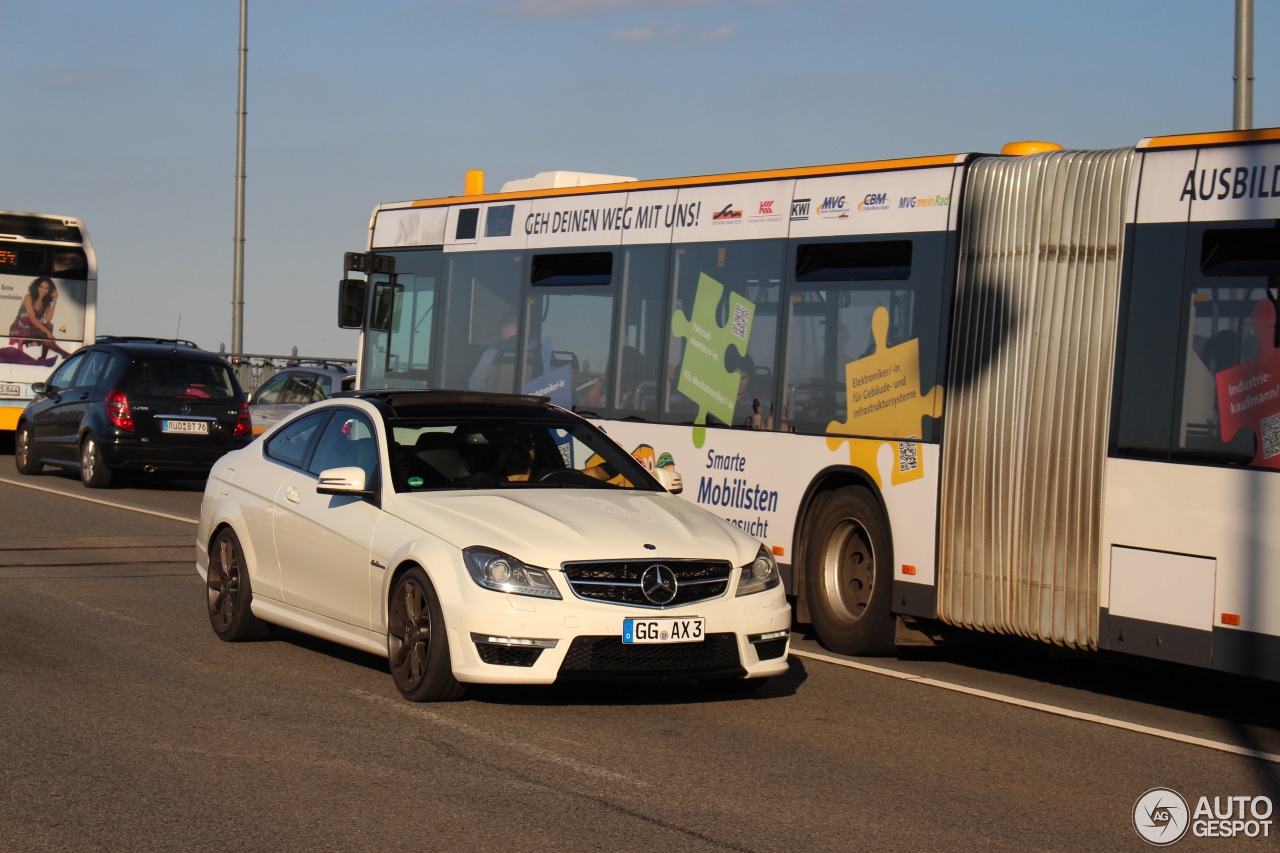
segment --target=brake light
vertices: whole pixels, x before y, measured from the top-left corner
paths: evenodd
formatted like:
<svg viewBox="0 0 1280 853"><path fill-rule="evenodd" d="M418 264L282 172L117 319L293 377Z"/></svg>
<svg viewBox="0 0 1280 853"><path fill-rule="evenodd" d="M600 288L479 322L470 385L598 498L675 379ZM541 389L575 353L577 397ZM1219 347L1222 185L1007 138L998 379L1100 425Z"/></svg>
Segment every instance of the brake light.
<svg viewBox="0 0 1280 853"><path fill-rule="evenodd" d="M252 435L252 423L247 400L241 402L242 403L238 419L234 431L234 436L239 437Z"/></svg>
<svg viewBox="0 0 1280 853"><path fill-rule="evenodd" d="M124 394L114 389L108 393L105 401L108 418L114 426L133 433L135 427L129 402Z"/></svg>

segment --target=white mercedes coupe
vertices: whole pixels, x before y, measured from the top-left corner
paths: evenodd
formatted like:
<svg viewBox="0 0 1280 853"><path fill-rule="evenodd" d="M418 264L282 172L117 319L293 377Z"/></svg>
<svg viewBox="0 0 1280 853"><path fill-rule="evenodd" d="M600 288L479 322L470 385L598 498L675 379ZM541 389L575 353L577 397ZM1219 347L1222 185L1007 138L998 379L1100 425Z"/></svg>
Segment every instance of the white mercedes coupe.
<svg viewBox="0 0 1280 853"><path fill-rule="evenodd" d="M692 679L730 689L751 689L786 671L791 615L773 556L761 541L677 495L682 481L672 469L649 470L591 423L538 397L433 391L369 391L340 395L307 407L215 465L206 484L197 534L197 570L207 583L207 609L214 632L226 642L260 638L275 624L387 657L394 684L409 701L458 699L465 684L545 684L577 680Z"/></svg>

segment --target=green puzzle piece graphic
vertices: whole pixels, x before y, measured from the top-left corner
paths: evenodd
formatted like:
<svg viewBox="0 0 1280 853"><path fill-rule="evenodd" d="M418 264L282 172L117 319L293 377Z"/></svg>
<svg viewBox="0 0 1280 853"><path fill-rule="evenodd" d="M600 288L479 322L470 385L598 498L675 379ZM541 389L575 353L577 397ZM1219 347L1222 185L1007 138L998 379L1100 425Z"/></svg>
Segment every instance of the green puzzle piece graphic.
<svg viewBox="0 0 1280 853"><path fill-rule="evenodd" d="M745 357L756 305L738 293L730 293L727 325L721 327L715 318L725 287L703 272L699 278L691 317L678 310L672 315L672 336L687 338L676 389L700 407L695 424L705 424L709 414L726 424L731 423L739 388L739 375L726 369L725 356L729 348L735 348L740 356ZM696 426L693 435L694 446L701 448L705 440L705 428Z"/></svg>

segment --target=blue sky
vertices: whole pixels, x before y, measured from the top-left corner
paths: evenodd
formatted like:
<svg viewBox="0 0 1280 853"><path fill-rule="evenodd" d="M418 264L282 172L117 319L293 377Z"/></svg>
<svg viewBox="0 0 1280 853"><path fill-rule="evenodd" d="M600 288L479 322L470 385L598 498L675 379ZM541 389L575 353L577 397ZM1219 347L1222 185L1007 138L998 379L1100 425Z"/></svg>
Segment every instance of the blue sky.
<svg viewBox="0 0 1280 853"><path fill-rule="evenodd" d="M1231 127L1235 0L954 0L249 0L248 109L244 341L247 351L354 358L357 337L335 327L336 284L344 251L364 249L370 212L380 202L460 194L466 169L485 169L488 188L544 170L565 169L654 178L1001 148L1005 141L1035 138L1083 148L1128 146L1145 136ZM178 331L210 350L231 341L239 0L0 0L0 107L0 208L72 215L85 220L100 266L99 333L172 335ZM1280 1L1256 0L1254 125L1280 126L1280 55L1269 47L1280 27Z"/></svg>

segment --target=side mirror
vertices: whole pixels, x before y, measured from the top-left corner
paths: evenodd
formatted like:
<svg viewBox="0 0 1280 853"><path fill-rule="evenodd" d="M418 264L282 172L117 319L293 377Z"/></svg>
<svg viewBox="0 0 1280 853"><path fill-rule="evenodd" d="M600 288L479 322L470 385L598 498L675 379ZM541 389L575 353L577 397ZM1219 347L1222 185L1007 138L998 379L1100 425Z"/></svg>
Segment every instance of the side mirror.
<svg viewBox="0 0 1280 853"><path fill-rule="evenodd" d="M366 489L366 478L364 470L358 466L324 469L320 474L316 489L318 494L350 496L357 497L373 497L373 491Z"/></svg>
<svg viewBox="0 0 1280 853"><path fill-rule="evenodd" d="M43 382L33 382L30 387L33 394L38 395L43 395L49 393L49 387L47 383Z"/></svg>
<svg viewBox="0 0 1280 853"><path fill-rule="evenodd" d="M651 472L652 474L662 487L672 494L680 494L683 490L683 484L682 477L676 470L668 468L657 468Z"/></svg>
<svg viewBox="0 0 1280 853"><path fill-rule="evenodd" d="M338 324L340 328L360 329L364 323L367 288L367 282L363 280L344 279L339 282Z"/></svg>
<svg viewBox="0 0 1280 853"><path fill-rule="evenodd" d="M404 291L403 285L386 282L379 282L374 285L372 315L369 322L369 329L376 331L391 331L396 318L395 313L397 296Z"/></svg>

